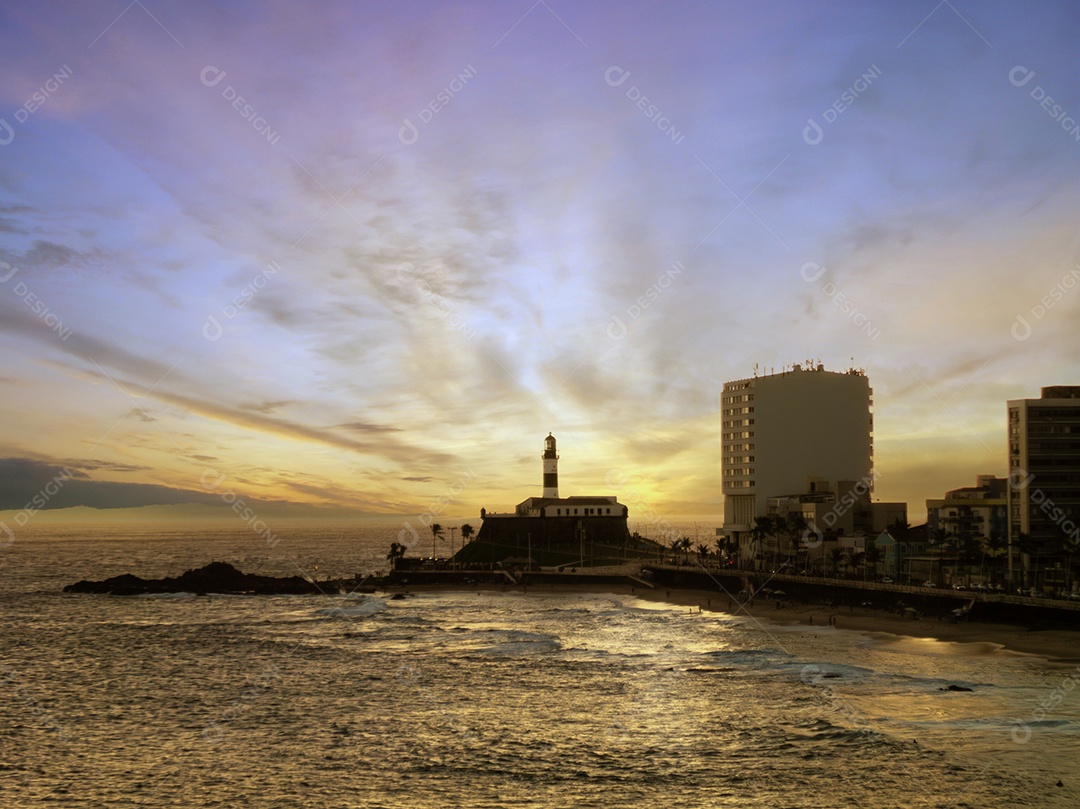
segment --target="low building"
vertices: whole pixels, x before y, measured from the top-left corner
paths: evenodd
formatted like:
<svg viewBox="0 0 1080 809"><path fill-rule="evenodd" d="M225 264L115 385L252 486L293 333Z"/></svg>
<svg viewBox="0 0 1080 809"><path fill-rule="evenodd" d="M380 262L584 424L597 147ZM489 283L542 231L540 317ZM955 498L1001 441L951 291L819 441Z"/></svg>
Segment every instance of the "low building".
<svg viewBox="0 0 1080 809"><path fill-rule="evenodd" d="M559 497L556 440L551 434L544 441L543 464L543 497L527 497L510 512L481 512L482 525L474 542L465 545L455 557L455 561L472 564L566 565L583 566L607 564L656 552L656 543L630 536L627 524L628 508L611 495L599 495Z"/></svg>
<svg viewBox="0 0 1080 809"><path fill-rule="evenodd" d="M936 531L951 536L969 536L988 541L993 537L1004 540L1007 532L1007 479L998 478L993 475L978 475L975 486L958 488L947 492L944 498L926 500L928 529L933 537Z"/></svg>

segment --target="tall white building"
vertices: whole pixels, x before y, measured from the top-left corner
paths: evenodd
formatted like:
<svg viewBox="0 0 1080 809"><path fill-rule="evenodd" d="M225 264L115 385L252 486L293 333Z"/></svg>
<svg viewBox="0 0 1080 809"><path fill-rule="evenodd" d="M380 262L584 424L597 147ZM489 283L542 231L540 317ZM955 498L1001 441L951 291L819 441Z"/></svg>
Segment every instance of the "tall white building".
<svg viewBox="0 0 1080 809"><path fill-rule="evenodd" d="M870 490L873 482L872 391L863 371L829 372L820 364L815 367L795 366L782 372L724 383L721 401L722 489L724 496L724 533L735 540L753 527L755 517L767 515L767 499L812 493L826 481L848 481Z"/></svg>

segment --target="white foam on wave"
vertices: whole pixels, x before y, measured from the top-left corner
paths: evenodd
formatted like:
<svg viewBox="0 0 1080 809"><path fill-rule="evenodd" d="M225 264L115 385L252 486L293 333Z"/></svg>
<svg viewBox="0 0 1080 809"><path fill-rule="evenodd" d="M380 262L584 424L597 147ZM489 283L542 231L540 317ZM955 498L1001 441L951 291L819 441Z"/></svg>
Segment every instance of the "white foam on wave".
<svg viewBox="0 0 1080 809"><path fill-rule="evenodd" d="M315 611L317 615L335 618L351 618L368 617L383 612L387 609L387 604L383 599L367 597L357 603L350 599L351 606L324 608Z"/></svg>

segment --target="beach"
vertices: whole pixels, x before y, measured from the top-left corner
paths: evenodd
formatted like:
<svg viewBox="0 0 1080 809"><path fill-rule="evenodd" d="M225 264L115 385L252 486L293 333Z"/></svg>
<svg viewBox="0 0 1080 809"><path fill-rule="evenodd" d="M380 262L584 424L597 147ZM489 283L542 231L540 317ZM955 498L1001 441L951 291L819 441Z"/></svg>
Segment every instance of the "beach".
<svg viewBox="0 0 1080 809"><path fill-rule="evenodd" d="M924 617L909 619L888 611L859 607L832 607L822 604L795 604L790 601L761 597L744 604L725 594L701 589L658 586L654 588L617 584L560 584L531 584L526 587L480 584L467 586L443 584L393 586L388 593L457 590L551 593L607 593L684 606L689 614L697 611L725 613L735 617L742 616L755 623L767 634L772 626L820 626L823 631L844 630L864 633L883 644L907 639L971 645L952 649L953 653L977 654L997 649L1016 654L1034 655L1063 664L1080 664L1080 630L1054 629L1034 629L1016 625L967 621L952 622Z"/></svg>

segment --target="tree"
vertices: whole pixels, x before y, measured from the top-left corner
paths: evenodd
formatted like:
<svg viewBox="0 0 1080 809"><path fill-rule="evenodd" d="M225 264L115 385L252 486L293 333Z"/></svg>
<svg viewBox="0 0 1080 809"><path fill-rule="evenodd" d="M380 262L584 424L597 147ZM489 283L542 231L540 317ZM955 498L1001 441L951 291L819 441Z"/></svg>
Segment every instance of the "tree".
<svg viewBox="0 0 1080 809"><path fill-rule="evenodd" d="M1035 549L1035 544L1030 535L1023 532L1017 532L1015 539L1015 545L1018 551L1021 567L1021 586L1026 589L1029 585L1029 578L1031 574L1030 558L1032 553ZM1010 582L1010 588L1015 589L1015 582Z"/></svg>
<svg viewBox="0 0 1080 809"><path fill-rule="evenodd" d="M878 576L878 572L877 568L882 558L882 552L875 544L870 543L866 549L865 556L866 564L870 566L871 570L871 578L876 580Z"/></svg>
<svg viewBox="0 0 1080 809"><path fill-rule="evenodd" d="M945 529L940 527L933 529L929 538L929 544L934 551L937 558L938 566L938 571L937 580L940 584L942 573L942 556L948 546L951 534ZM931 575L933 578L933 572L931 568Z"/></svg>
<svg viewBox="0 0 1080 809"><path fill-rule="evenodd" d="M986 566L989 572L989 577L992 583L998 582L1000 578L1000 571L994 568L1000 568L1007 548L1007 543L1000 531L992 530L989 536L983 541L983 554Z"/></svg>
<svg viewBox="0 0 1080 809"><path fill-rule="evenodd" d="M801 513L797 513L787 521L787 525L789 537L789 560L792 556L795 569L800 570L807 565L800 566L799 561L799 555L802 548L802 541L809 528L809 523Z"/></svg>
<svg viewBox="0 0 1080 809"><path fill-rule="evenodd" d="M696 548L700 561L703 565L709 553L709 547L705 544L698 544Z"/></svg>
<svg viewBox="0 0 1080 809"><path fill-rule="evenodd" d="M838 567L844 555L844 550L839 547L834 547L829 550L829 556L832 563L834 577L838 577Z"/></svg>
<svg viewBox="0 0 1080 809"><path fill-rule="evenodd" d="M433 546L432 559L436 558L436 539L443 539L443 530L441 525L434 522L431 526L433 541Z"/></svg>
<svg viewBox="0 0 1080 809"><path fill-rule="evenodd" d="M689 537L683 537L678 540L679 549L683 551L685 564L689 564L689 550L692 544Z"/></svg>
<svg viewBox="0 0 1080 809"><path fill-rule="evenodd" d="M856 571L864 563L866 552L853 548L847 552L847 565L851 570Z"/></svg>
<svg viewBox="0 0 1080 809"><path fill-rule="evenodd" d="M779 564L779 558L781 539L788 531L788 521L784 516L778 515L773 518L772 527L772 532L776 539L773 562L774 570Z"/></svg>
<svg viewBox="0 0 1080 809"><path fill-rule="evenodd" d="M391 562L391 568L396 567L396 560L403 557L406 551L406 545L396 542L392 542L389 553L388 553L386 558Z"/></svg>
<svg viewBox="0 0 1080 809"><path fill-rule="evenodd" d="M982 552L982 544L979 535L969 531L961 533L958 537L958 560L962 560L965 564L968 579L967 584L970 584L970 578L971 566L980 560L980 556Z"/></svg>
<svg viewBox="0 0 1080 809"><path fill-rule="evenodd" d="M475 533L475 529L469 524L463 524L460 529L463 545L468 542Z"/></svg>
<svg viewBox="0 0 1080 809"><path fill-rule="evenodd" d="M757 516L754 521L754 525L751 530L751 534L754 550L753 557L756 567L760 567L760 563L761 547L766 537L772 535L774 528L774 521L772 517L768 516Z"/></svg>

